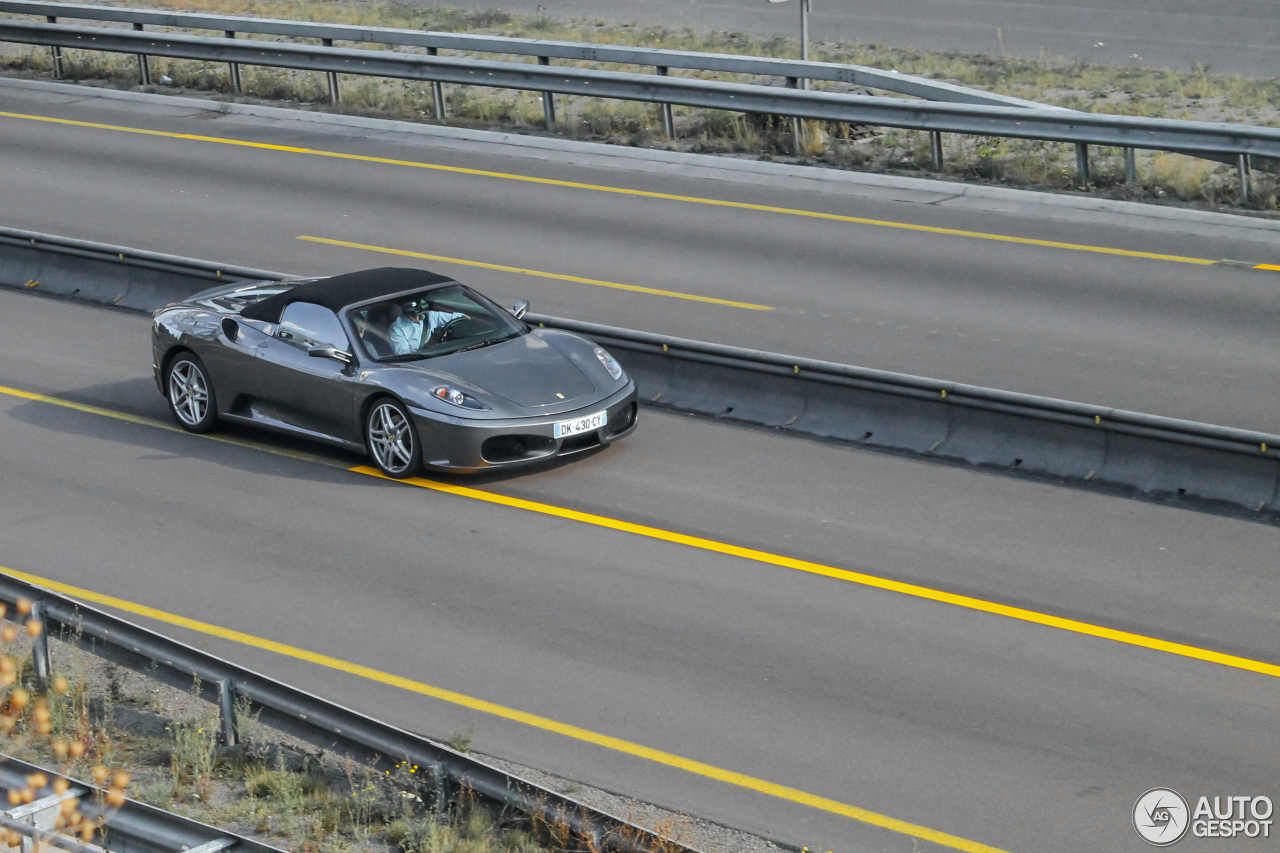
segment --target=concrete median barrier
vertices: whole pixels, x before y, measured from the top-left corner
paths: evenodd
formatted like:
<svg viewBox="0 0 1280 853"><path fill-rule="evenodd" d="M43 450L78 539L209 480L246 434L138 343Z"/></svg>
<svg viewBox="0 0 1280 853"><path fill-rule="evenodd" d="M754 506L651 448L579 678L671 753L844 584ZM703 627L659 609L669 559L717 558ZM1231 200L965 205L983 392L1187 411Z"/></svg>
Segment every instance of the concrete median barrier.
<svg viewBox="0 0 1280 853"><path fill-rule="evenodd" d="M1280 511L1280 436L808 359L545 316L527 315L529 323L580 333L615 351L638 385L645 404L809 435L987 466L1039 473L1074 482L1119 485L1150 495L1199 498L1257 511ZM284 274L10 229L0 229L0 285L147 312L222 282L286 279Z"/></svg>

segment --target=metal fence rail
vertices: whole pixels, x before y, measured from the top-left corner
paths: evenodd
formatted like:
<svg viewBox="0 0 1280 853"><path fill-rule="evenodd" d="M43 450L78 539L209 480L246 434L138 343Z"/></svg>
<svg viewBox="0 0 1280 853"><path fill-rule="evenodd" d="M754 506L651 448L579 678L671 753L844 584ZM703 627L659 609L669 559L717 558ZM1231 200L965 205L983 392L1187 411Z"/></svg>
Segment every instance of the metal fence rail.
<svg viewBox="0 0 1280 853"><path fill-rule="evenodd" d="M219 706L225 743L236 743L234 711L238 700L247 701L260 722L339 754L345 754L371 766L391 768L402 760L433 771L438 779L447 779L454 789L465 788L498 805L540 817L551 825L566 825L598 849L654 853L698 853L692 848L664 838L627 821L500 770L473 757L287 685L31 583L0 573L0 600L14 606L20 598L31 602L45 629L33 639L36 678L49 678L48 638L50 634L115 663L184 690L191 690L197 678L201 697ZM126 824L136 812L120 813L112 822ZM274 849L259 844L242 849L269 851Z"/></svg>
<svg viewBox="0 0 1280 853"><path fill-rule="evenodd" d="M732 83L685 78L321 46L236 40L0 20L0 41L241 64L252 64L323 72L430 81L660 103L857 124L976 135L1076 143L1081 182L1088 182L1088 147L1100 145L1173 151L1234 163L1239 167L1243 198L1247 193L1250 157L1280 158L1280 129L1242 125L971 104L944 103Z"/></svg>
<svg viewBox="0 0 1280 853"><path fill-rule="evenodd" d="M71 18L129 23L138 29L144 26L215 30L226 34L249 33L335 41L397 45L532 57L646 66L658 69L659 75L672 68L777 77L793 80L818 80L848 83L936 101L1044 108L1035 102L898 73L854 65L623 46L294 21L131 9L116 7L17 0L0 0L0 12L56 18Z"/></svg>
<svg viewBox="0 0 1280 853"><path fill-rule="evenodd" d="M30 804L8 808L0 814L0 826L13 829L30 838L42 840L47 845L77 853L99 853L102 849L132 853L213 853L234 848L235 853L286 853L281 849L129 799L118 807L108 808L103 800L105 792L85 782L66 777L49 769L30 764L8 756L0 756L0 791L21 791L28 787L28 777L39 773L47 777L48 785L36 792L38 798ZM52 831L62 801L74 797L79 798L79 811L87 819L109 818L105 826L106 838L95 845L82 844ZM66 793L58 795L52 785L57 778L69 783Z"/></svg>

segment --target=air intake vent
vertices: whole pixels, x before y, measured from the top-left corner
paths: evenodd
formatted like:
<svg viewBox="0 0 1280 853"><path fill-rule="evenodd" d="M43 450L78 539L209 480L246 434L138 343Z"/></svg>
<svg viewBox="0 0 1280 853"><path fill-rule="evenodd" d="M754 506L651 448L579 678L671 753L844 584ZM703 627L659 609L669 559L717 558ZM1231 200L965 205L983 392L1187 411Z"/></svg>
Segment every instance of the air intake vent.
<svg viewBox="0 0 1280 853"><path fill-rule="evenodd" d="M481 448L481 454L486 461L493 462L506 462L522 458L526 451L525 445L518 436L497 436L484 441Z"/></svg>

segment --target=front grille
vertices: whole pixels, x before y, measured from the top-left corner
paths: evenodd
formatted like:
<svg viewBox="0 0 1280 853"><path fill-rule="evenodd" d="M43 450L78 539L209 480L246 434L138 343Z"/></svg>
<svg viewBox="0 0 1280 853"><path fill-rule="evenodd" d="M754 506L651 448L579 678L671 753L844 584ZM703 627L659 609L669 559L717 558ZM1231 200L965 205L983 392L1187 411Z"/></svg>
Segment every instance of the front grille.
<svg viewBox="0 0 1280 853"><path fill-rule="evenodd" d="M577 435L564 439L561 445L560 454L563 455L582 451L600 445L599 430L594 432Z"/></svg>
<svg viewBox="0 0 1280 853"><path fill-rule="evenodd" d="M488 462L506 462L522 458L527 450L524 443L518 436L497 436L484 441L481 448L481 455Z"/></svg>

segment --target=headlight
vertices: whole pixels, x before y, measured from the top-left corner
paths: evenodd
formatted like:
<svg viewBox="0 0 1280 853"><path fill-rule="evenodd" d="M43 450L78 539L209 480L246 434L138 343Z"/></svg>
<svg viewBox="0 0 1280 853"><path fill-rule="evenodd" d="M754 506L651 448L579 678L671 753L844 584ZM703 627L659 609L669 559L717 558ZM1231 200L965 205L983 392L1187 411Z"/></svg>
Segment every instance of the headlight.
<svg viewBox="0 0 1280 853"><path fill-rule="evenodd" d="M475 410L490 410L489 406L465 393L448 386L438 386L430 390L431 395L446 402L462 407Z"/></svg>
<svg viewBox="0 0 1280 853"><path fill-rule="evenodd" d="M607 351L600 347L595 347L594 352L596 356L605 368L615 380L620 379L623 373L622 367L616 361Z"/></svg>

